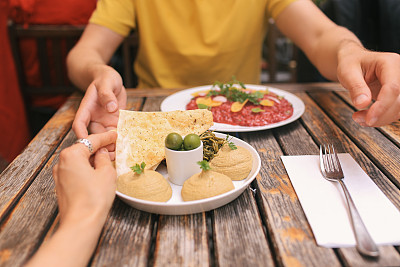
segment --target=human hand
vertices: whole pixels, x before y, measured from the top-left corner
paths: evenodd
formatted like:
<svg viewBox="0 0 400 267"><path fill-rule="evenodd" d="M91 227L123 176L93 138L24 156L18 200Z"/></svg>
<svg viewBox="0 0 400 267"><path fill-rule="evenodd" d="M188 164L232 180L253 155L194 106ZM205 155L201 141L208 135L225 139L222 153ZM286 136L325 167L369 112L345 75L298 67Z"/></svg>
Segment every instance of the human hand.
<svg viewBox="0 0 400 267"><path fill-rule="evenodd" d="M393 53L374 52L365 50L356 44L348 44L348 47L339 53L337 75L339 80L344 87L349 90L353 103L355 107L362 110L358 111L353 114L353 120L364 126L379 127L391 123L400 119L400 55Z"/></svg>
<svg viewBox="0 0 400 267"><path fill-rule="evenodd" d="M97 226L102 227L115 197L116 183L116 172L111 163L106 146L115 142L117 137L117 133L113 131L91 135L86 138L92 143L94 153L92 156L87 147L82 144L76 144L61 151L59 161L53 169L53 176L55 183L61 221L61 224L66 223L75 223L83 220L89 217L93 222L93 217L98 224ZM93 168L91 163L91 159L93 162Z"/></svg>
<svg viewBox="0 0 400 267"><path fill-rule="evenodd" d="M90 133L101 133L117 127L119 109L124 109L126 106L126 92L122 82L121 76L112 68L108 66L101 66L94 80L89 86L81 103L72 126L75 133L78 138L86 138L88 135L88 129ZM111 152L112 148L108 147Z"/></svg>

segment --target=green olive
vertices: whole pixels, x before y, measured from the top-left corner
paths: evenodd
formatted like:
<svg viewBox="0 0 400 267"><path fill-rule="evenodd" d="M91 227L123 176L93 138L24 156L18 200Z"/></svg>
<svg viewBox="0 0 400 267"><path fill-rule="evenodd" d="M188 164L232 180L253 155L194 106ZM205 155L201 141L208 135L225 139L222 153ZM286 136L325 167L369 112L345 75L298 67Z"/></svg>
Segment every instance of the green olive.
<svg viewBox="0 0 400 267"><path fill-rule="evenodd" d="M183 141L184 146L185 150L192 150L200 146L201 141L199 136L195 134L190 134L186 135Z"/></svg>
<svg viewBox="0 0 400 267"><path fill-rule="evenodd" d="M181 135L173 132L174 133L169 133L165 139L165 146L170 149L175 150L180 150L182 146L183 140Z"/></svg>

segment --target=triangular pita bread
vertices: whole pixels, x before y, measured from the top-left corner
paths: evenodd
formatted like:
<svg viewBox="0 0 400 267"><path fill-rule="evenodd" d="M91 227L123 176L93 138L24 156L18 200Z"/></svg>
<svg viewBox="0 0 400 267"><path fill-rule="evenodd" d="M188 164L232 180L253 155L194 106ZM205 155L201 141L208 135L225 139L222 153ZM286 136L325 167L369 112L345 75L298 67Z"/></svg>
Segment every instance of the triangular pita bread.
<svg viewBox="0 0 400 267"><path fill-rule="evenodd" d="M209 129L213 124L213 120L211 111L204 109L197 109L195 110L160 112L144 112L120 110L117 130L118 134L116 145L116 165L117 175L119 176L127 172L131 171L130 167L136 164L146 163L146 169L151 169L157 166L165 157L165 139L168 134L172 132L176 132L183 136L191 133L200 134Z"/></svg>

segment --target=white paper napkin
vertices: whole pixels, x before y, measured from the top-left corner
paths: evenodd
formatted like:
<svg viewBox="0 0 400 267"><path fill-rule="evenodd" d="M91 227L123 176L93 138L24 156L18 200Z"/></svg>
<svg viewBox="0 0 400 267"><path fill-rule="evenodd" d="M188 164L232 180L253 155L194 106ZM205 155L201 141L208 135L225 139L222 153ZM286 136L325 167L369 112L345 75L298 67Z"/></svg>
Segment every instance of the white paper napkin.
<svg viewBox="0 0 400 267"><path fill-rule="evenodd" d="M347 211L345 198L342 188L338 182L331 182L324 179L319 168L319 155L307 155L305 156L281 156L282 160L308 220L310 224L318 245L326 247L342 247L355 246L355 240ZM371 236L377 244L384 245L400 245L400 212L382 192L349 154L338 154L344 173L344 181L365 224Z"/></svg>

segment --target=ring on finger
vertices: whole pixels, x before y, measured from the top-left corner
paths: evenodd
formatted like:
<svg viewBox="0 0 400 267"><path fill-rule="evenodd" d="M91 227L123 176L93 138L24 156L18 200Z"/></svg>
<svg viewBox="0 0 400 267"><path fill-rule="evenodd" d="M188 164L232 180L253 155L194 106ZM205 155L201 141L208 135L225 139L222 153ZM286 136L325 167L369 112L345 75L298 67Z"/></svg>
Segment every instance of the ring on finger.
<svg viewBox="0 0 400 267"><path fill-rule="evenodd" d="M91 142L90 141L90 140L83 138L79 139L74 143L76 144L80 143L85 145L89 150L90 154L93 154L93 147Z"/></svg>

